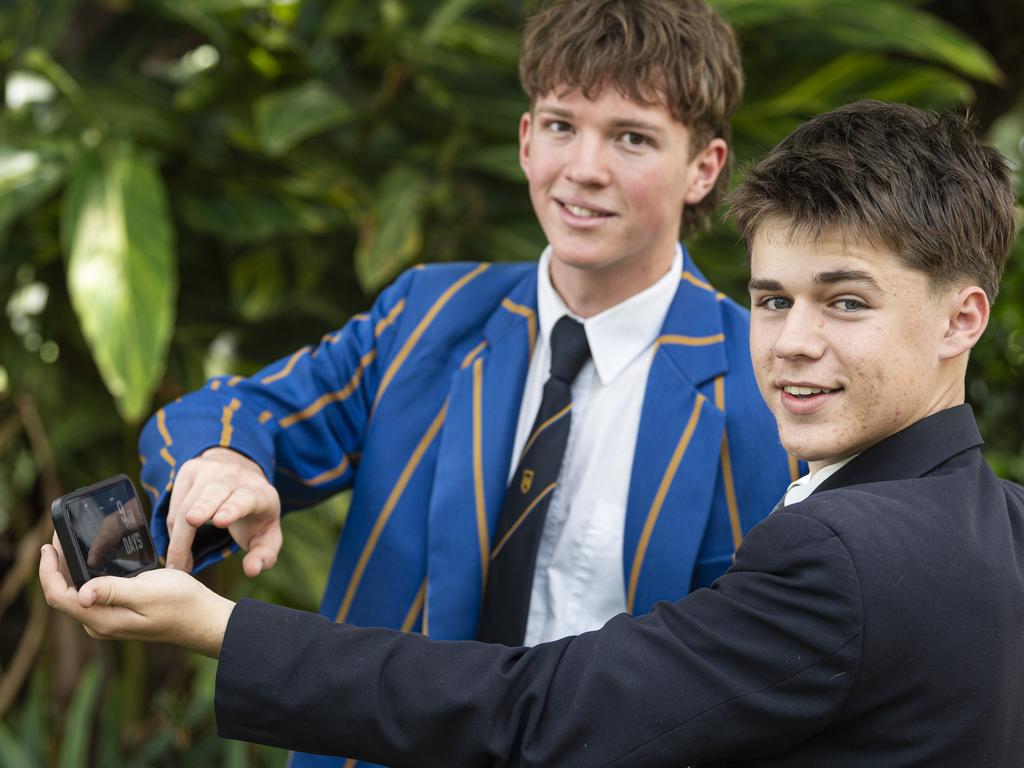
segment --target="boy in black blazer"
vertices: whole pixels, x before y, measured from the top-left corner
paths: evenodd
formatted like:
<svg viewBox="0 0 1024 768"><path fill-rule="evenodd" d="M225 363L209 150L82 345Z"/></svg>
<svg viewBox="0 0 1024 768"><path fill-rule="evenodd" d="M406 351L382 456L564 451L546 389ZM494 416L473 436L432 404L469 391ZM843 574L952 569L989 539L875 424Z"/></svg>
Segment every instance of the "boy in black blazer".
<svg viewBox="0 0 1024 768"><path fill-rule="evenodd" d="M712 586L637 618L617 616L600 630L529 649L432 641L421 636L337 625L313 615L247 601L234 607L181 572L152 572L131 580L97 578L76 595L60 577L56 551L44 547L40 576L49 600L99 636L170 640L220 658L216 704L220 732L226 736L401 765L659 766L691 764L765 766L1016 766L1024 752L1024 669L1018 654L1024 631L1024 488L995 478L981 456L981 439L963 392L968 353L983 333L1017 223L1009 172L998 153L978 141L966 120L900 105L860 102L810 120L750 172L730 203L751 259L752 353L761 392L775 416L785 448L810 464L811 474L795 482L776 511L748 534L731 569Z"/></svg>

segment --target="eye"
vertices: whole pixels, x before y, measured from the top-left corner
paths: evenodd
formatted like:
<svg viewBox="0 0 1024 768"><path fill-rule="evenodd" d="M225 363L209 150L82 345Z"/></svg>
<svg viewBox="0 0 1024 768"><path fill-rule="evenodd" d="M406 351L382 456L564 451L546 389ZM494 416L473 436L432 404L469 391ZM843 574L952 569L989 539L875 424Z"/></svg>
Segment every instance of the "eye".
<svg viewBox="0 0 1024 768"><path fill-rule="evenodd" d="M572 128L572 125L566 121L553 119L546 122L544 127L549 131L558 134L571 132Z"/></svg>
<svg viewBox="0 0 1024 768"><path fill-rule="evenodd" d="M627 146L634 147L641 147L650 144L649 138L643 134L633 131L630 131L623 133L621 139Z"/></svg>
<svg viewBox="0 0 1024 768"><path fill-rule="evenodd" d="M855 312L866 308L866 304L857 299L851 298L841 298L834 301L833 305L841 311L844 312Z"/></svg>
<svg viewBox="0 0 1024 768"><path fill-rule="evenodd" d="M778 311L788 309L791 305L790 300L779 296L765 296L757 302L757 306L772 311Z"/></svg>

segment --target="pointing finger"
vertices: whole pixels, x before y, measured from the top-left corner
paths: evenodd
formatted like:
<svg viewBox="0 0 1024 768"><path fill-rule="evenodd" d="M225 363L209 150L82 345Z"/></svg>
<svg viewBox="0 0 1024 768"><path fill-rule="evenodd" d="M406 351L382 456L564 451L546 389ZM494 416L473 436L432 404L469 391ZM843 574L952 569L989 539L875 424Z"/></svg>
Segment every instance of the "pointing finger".
<svg viewBox="0 0 1024 768"><path fill-rule="evenodd" d="M191 549L195 534L195 528L182 521L171 530L167 552L166 561L167 567L182 570L189 570L191 566Z"/></svg>

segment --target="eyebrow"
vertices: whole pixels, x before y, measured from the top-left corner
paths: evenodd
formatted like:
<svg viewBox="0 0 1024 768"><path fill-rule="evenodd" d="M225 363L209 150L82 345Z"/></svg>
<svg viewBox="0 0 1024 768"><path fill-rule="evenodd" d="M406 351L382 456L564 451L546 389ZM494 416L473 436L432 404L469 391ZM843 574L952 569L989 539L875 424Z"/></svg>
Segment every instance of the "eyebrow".
<svg viewBox="0 0 1024 768"><path fill-rule="evenodd" d="M610 125L614 130L640 130L648 133L659 134L663 132L662 128L652 123L640 120L630 119L611 120ZM575 116L572 110L567 109L560 107L544 105L536 108L537 114L545 114L555 117L571 119Z"/></svg>
<svg viewBox="0 0 1024 768"><path fill-rule="evenodd" d="M836 270L816 274L813 281L817 284L831 284L847 282L851 282L860 283L877 290L882 290L877 282L869 273L858 270Z"/></svg>
<svg viewBox="0 0 1024 768"><path fill-rule="evenodd" d="M814 274L814 284L827 285L848 282L860 283L877 290L881 290L880 285L869 273L857 270L836 270ZM749 280L747 290L780 291L784 290L783 284L776 280L761 278Z"/></svg>

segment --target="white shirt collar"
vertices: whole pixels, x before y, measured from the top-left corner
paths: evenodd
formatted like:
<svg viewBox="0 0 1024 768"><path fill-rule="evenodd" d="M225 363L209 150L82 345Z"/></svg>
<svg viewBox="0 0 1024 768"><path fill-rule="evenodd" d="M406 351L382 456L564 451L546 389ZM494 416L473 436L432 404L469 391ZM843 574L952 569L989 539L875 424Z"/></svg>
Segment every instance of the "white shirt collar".
<svg viewBox="0 0 1024 768"><path fill-rule="evenodd" d="M855 454L824 467L813 474L809 473L790 484L785 495L784 505L787 506L804 500L812 494L821 484L859 454Z"/></svg>
<svg viewBox="0 0 1024 768"><path fill-rule="evenodd" d="M571 313L552 285L549 272L551 256L550 245L545 249L538 263L538 304L539 326L545 345L549 345L552 328L562 316L567 314L583 323L598 377L602 385L607 385L634 359L645 351L657 338L663 326L665 317L676 293L682 273L682 250L677 243L675 257L669 271L654 284L614 306L585 320Z"/></svg>

